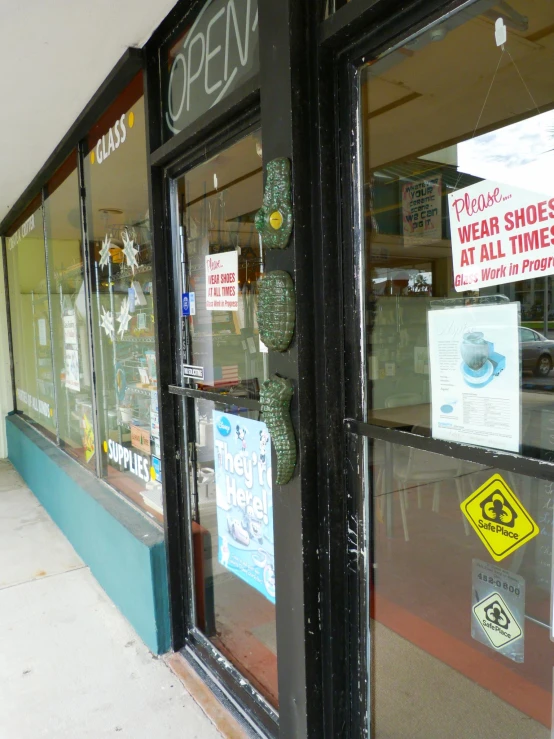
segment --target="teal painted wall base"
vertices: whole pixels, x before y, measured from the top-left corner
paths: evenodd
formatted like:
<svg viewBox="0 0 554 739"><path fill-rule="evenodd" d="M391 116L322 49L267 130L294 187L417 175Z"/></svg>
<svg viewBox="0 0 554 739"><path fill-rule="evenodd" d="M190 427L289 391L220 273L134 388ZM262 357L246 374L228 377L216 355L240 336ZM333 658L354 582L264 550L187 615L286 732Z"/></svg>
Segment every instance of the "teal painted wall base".
<svg viewBox="0 0 554 739"><path fill-rule="evenodd" d="M164 535L157 526L92 475L18 416L14 414L7 417L6 424L9 458L29 487L70 542L114 603L124 615L150 649L157 654L167 651L170 645L169 605Z"/></svg>

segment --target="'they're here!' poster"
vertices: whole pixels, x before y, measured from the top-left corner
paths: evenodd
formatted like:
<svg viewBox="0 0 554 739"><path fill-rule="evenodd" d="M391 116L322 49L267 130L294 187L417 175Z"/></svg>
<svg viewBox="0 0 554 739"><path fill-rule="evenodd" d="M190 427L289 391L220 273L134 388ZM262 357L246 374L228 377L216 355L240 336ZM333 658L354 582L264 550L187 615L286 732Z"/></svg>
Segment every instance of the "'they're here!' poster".
<svg viewBox="0 0 554 739"><path fill-rule="evenodd" d="M264 595L270 602L275 603L273 515L271 477L271 446L269 433L265 423L213 410L214 457L217 510L218 544L218 560L223 566Z"/></svg>

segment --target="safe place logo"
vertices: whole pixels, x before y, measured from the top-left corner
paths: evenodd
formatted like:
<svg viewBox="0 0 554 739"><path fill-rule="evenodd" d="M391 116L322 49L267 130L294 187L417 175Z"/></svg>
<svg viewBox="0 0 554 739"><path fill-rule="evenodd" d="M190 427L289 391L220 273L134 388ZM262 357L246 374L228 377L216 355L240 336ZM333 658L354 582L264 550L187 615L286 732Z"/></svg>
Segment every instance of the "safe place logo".
<svg viewBox="0 0 554 739"><path fill-rule="evenodd" d="M508 644L522 636L522 630L502 597L499 593L494 592L478 603L473 608L474 614L490 642L495 649L500 649Z"/></svg>
<svg viewBox="0 0 554 739"><path fill-rule="evenodd" d="M539 533L539 528L504 480L499 474L495 474L464 501L460 504L462 511L495 561L500 561L512 553Z"/></svg>

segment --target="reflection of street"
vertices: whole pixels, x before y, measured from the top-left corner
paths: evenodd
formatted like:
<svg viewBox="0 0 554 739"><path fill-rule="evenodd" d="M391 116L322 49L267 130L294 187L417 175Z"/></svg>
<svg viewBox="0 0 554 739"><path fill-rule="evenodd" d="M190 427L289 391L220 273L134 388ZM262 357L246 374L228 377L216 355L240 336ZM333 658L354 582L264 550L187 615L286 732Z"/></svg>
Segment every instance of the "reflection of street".
<svg viewBox="0 0 554 739"><path fill-rule="evenodd" d="M522 378L522 388L523 392L537 391L542 392L554 392L554 371L547 377L535 377L531 374L525 374Z"/></svg>

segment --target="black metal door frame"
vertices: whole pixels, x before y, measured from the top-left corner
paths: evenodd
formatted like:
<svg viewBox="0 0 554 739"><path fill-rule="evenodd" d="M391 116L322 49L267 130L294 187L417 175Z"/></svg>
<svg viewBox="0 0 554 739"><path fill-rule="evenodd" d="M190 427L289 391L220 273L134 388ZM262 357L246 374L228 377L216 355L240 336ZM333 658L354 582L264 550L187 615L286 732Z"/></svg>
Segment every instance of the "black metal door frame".
<svg viewBox="0 0 554 739"><path fill-rule="evenodd" d="M320 463L319 476L328 491L331 483L346 492L341 499L328 492L329 523L335 518L343 523L331 541L332 522L320 533L330 546L326 569L331 603L322 617L331 631L346 625L345 641L330 648L330 639L323 637L324 653L338 678L323 688L334 692L334 703L326 718L327 725L337 727L325 736L371 737L371 635L367 629L370 600L369 585L373 570L372 551L371 488L367 464L373 439L419 449L550 481L554 480L554 464L507 453L464 444L454 444L401 431L379 428L366 423L369 399L366 378L364 343L364 285L365 265L363 218L363 174L360 170L359 69L366 62L408 40L413 35L472 4L474 0L449 2L430 0L405 5L381 0L352 0L321 25L318 67L319 90L322 245L321 287L323 291L321 323L324 340L319 350L318 411L335 430L337 442L327 451L336 464L331 469ZM341 362L343 392L337 400L333 379L336 363ZM342 276L341 296L336 296L336 280L327 278L329 271ZM332 336L337 313L344 317L340 337ZM342 253L327 246L335 240L342 245ZM349 606L341 609L340 598Z"/></svg>
<svg viewBox="0 0 554 739"><path fill-rule="evenodd" d="M223 409L238 405L260 412L260 402L228 395L222 396L216 393L196 389L195 383L190 380L180 381L182 363L188 363L190 347L188 332L180 313L182 285L181 280L186 267L184 249L176 223L178 212L176 180L198 165L210 159L260 126L259 106L255 105L231 121L227 119L219 131L164 168L164 176L169 188L169 200L173 223L172 233L173 253L173 322L177 329L174 346L174 375L177 381L166 389L173 396L175 411L179 420L178 426L182 431L179 436L180 492L185 522L184 541L184 566L189 596L185 609L186 637L182 649L190 658L203 664L203 670L211 674L211 680L222 689L228 700L235 697L241 707L244 719L250 723L253 730L261 730L264 736L278 736L278 714L256 690L242 678L241 674L225 656L219 652L196 625L195 610L195 574L191 522L195 519L192 503L196 491L195 466L195 399L203 399L217 403Z"/></svg>
<svg viewBox="0 0 554 739"><path fill-rule="evenodd" d="M315 117L304 71L312 61L306 39L308 34L314 44L316 28L314 4L307 0L258 0L261 77L165 144L162 131L159 48L177 26L190 20L203 1L179 3L146 47L146 79L150 177L151 216L154 242L155 282L159 339L159 386L165 389L160 395L160 422L173 645L191 658L216 688L221 686L232 704L240 703L266 735L301 738L323 736L322 720L320 651L317 500L315 479L315 424L313 376L313 289L312 256L313 227L311 155ZM279 675L279 720L250 686L241 686L241 677L232 666L217 659L214 648L193 625L190 565L190 514L182 482L185 477L187 448L180 445L183 426L186 422L181 395L186 395L190 404L198 391L181 387L175 361L170 361L168 347L175 358L181 351L179 321L175 308L181 303L171 245L176 236L172 231L171 178L201 158L232 140L231 129L244 132L259 100L264 164L276 157L288 157L293 162L294 232L288 249L266 253L266 269L285 269L295 278L299 308L293 346L283 355L269 352L269 371L291 378L296 389L291 412L300 446L295 477L287 486L273 486L277 592L276 610Z"/></svg>
<svg viewBox="0 0 554 739"><path fill-rule="evenodd" d="M359 515L363 492L364 443L352 423L365 421L364 353L359 349L363 323L363 261L360 224L361 180L352 167L359 154L351 126L357 115L357 70L361 64L439 18L469 3L420 0L407 5L400 0L352 0L323 22L323 0L259 0L260 76L237 95L167 143L162 143L159 48L178 22L179 15L192 17L202 2L181 1L145 49L150 150L152 221L155 242L156 288L160 347L171 347L174 358L180 350L179 317L174 314L180 302L179 286L173 279L171 178L198 159L232 139L231 128L246 130L248 116L259 100L264 162L283 155L292 159L295 229L288 250L268 252L266 269L285 269L295 278L297 292L297 330L292 348L282 356L270 352L270 370L291 378L294 383L293 420L299 443L298 473L289 485L274 490L277 581L277 623L280 701L279 736L312 737L366 736L368 721L366 602L368 580L363 548L367 522ZM256 716L262 729L275 736L278 727L253 690L238 690L239 675L230 668L218 673L210 643L192 627L190 567L183 555L190 548L186 496L180 495L187 451L180 443L184 423L181 398L165 391L160 400L166 502L166 527L174 648L187 651L211 671L216 681ZM182 388L167 353L159 358L160 386L192 398L197 391Z"/></svg>

